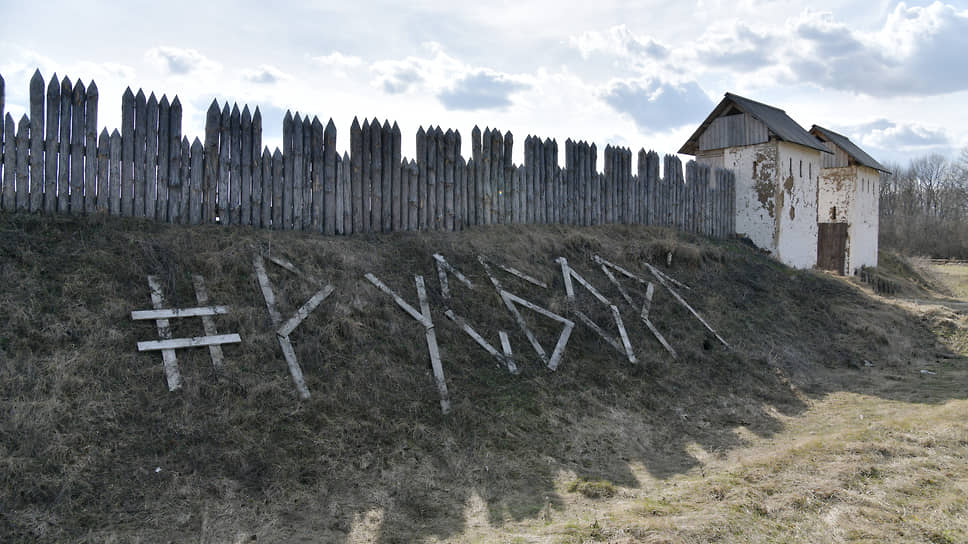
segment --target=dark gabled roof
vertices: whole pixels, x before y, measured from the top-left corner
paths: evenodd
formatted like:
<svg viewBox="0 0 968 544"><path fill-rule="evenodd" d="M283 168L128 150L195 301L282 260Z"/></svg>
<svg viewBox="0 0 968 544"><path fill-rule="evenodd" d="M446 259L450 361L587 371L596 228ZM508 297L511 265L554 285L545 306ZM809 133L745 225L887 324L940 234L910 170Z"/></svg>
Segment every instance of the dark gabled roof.
<svg viewBox="0 0 968 544"><path fill-rule="evenodd" d="M830 153L826 147L785 113L783 110L730 93L726 93L724 98L716 107L681 148L678 153L695 155L698 148L699 137L713 121L724 113L732 106L764 123L771 132L780 140L798 144L824 152Z"/></svg>
<svg viewBox="0 0 968 544"><path fill-rule="evenodd" d="M817 133L825 139L833 143L838 147L842 149L859 164L886 173L890 173L886 168L856 145L847 137L833 131L817 125L813 125L811 129L811 133Z"/></svg>

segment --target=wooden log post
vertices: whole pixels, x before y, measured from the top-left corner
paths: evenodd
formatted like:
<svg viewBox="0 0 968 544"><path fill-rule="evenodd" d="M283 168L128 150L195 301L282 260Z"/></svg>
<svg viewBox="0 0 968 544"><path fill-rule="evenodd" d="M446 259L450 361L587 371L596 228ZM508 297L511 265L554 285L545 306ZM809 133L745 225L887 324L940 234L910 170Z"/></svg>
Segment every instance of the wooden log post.
<svg viewBox="0 0 968 544"><path fill-rule="evenodd" d="M307 114L303 117L302 128L302 178L303 182L302 199L302 218L303 218L301 230L314 230L313 216L314 198L314 188L312 184L312 134L312 122Z"/></svg>
<svg viewBox="0 0 968 544"><path fill-rule="evenodd" d="M480 224L484 225L488 225L493 222L491 210L493 205L493 200L491 171L493 156L492 152L493 138L492 132L489 127L486 127L482 135L482 139L481 160L479 164L482 186L481 211L482 215Z"/></svg>
<svg viewBox="0 0 968 544"><path fill-rule="evenodd" d="M343 214L344 234L348 234L353 232L353 215L352 184L352 160L348 152L344 151L343 160L343 169L342 176L344 189L343 196Z"/></svg>
<svg viewBox="0 0 968 544"><path fill-rule="evenodd" d="M339 179L337 172L337 162L340 158L336 150L337 128L330 117L322 135L323 139L323 214L324 218L323 225L323 233L331 236L337 234L337 229L341 235L343 231L343 198L342 190L338 191L337 186Z"/></svg>
<svg viewBox="0 0 968 544"><path fill-rule="evenodd" d="M407 231L414 231L419 229L419 185L418 181L419 177L419 167L415 159L411 159L407 164L404 171L407 179L407 198L408 200Z"/></svg>
<svg viewBox="0 0 968 544"><path fill-rule="evenodd" d="M226 101L221 112L220 130L218 136L218 174L215 198L215 220L222 224L230 224L230 200L229 195L230 191L232 166L231 162L232 156L232 111Z"/></svg>
<svg viewBox="0 0 968 544"><path fill-rule="evenodd" d="M416 162L418 169L417 179L413 181L417 187L417 202L418 222L414 230L427 230L427 166L427 133L421 125L416 134L415 146L416 148Z"/></svg>
<svg viewBox="0 0 968 544"><path fill-rule="evenodd" d="M381 226L382 232L389 232L393 230L393 224L392 209L394 204L392 190L393 152L392 127L385 118L381 130L381 165L382 167L380 179L381 193Z"/></svg>
<svg viewBox="0 0 968 544"><path fill-rule="evenodd" d="M444 196L444 229L452 232L455 228L455 218L456 214L455 205L455 176L456 154L454 133L452 129L448 129L443 138L444 166L443 170L444 176L443 180Z"/></svg>
<svg viewBox="0 0 968 544"><path fill-rule="evenodd" d="M436 208L435 225L438 230L446 230L446 181L446 139L444 131L439 126L435 128L436 163Z"/></svg>
<svg viewBox="0 0 968 544"><path fill-rule="evenodd" d="M267 146L262 150L261 161L261 227L265 229L274 228L273 221L273 188L272 184L273 176L273 158Z"/></svg>
<svg viewBox="0 0 968 544"><path fill-rule="evenodd" d="M15 183L16 187L15 206L18 211L28 210L29 204L29 156L30 120L25 113L18 123L16 137L16 170Z"/></svg>
<svg viewBox="0 0 968 544"><path fill-rule="evenodd" d="M29 84L30 139L30 145L29 200L27 208L32 212L37 212L43 210L44 165L44 104L45 92L44 81L38 68L34 73Z"/></svg>
<svg viewBox="0 0 968 544"><path fill-rule="evenodd" d="M407 217L409 213L408 190L403 185L402 142L402 133L396 120L390 128L390 161L389 165L390 179L390 195L392 226L392 230L397 231L406 230Z"/></svg>
<svg viewBox="0 0 968 544"><path fill-rule="evenodd" d="M16 180L16 170L17 154L15 124L11 115L7 113L4 118L3 175L3 179L2 202L0 202L4 211L14 211L16 207L16 194L15 190Z"/></svg>
<svg viewBox="0 0 968 544"><path fill-rule="evenodd" d="M372 150L372 138L371 133L372 127L368 119L364 119L361 130L361 201L362 205L361 214L361 223L362 227L361 232L371 232L371 222L372 204L371 200L372 188L372 163L373 159Z"/></svg>
<svg viewBox="0 0 968 544"><path fill-rule="evenodd" d="M123 180L121 173L122 149L122 136L116 128L110 135L109 162L109 186L108 211L110 215L116 216L121 214L121 189Z"/></svg>
<svg viewBox="0 0 968 544"><path fill-rule="evenodd" d="M182 107L179 99L176 95L169 105L168 118L168 139L167 150L168 156L167 165L168 203L167 217L170 223L184 223L182 202L184 201L183 187L188 185L182 174L183 163L188 157L183 157L186 146L182 134Z"/></svg>
<svg viewBox="0 0 968 544"><path fill-rule="evenodd" d="M298 112L293 116L291 138L291 156L287 158L287 163L291 163L291 170L287 170L292 175L291 184L288 179L285 185L287 189L291 188L292 215L292 222L290 228L294 230L303 230L307 225L309 219L306 215L306 192L307 184L305 162L305 133L302 115Z"/></svg>
<svg viewBox="0 0 968 544"><path fill-rule="evenodd" d="M285 159L280 149L276 148L272 155L271 181L272 193L272 228L276 230L283 230L286 228L285 215L285 181L284 177L285 171Z"/></svg>
<svg viewBox="0 0 968 544"><path fill-rule="evenodd" d="M333 168L334 172L333 213L333 235L341 235L345 234L344 215L345 191L347 186L343 183L344 168L344 164L348 169L349 161L344 161L342 156L334 151L334 161ZM330 221L328 214L326 221Z"/></svg>
<svg viewBox="0 0 968 544"><path fill-rule="evenodd" d="M209 223L214 222L216 214L215 210L219 167L219 137L221 130L221 111L216 100L213 100L207 112L205 128L204 148L204 171L202 177L202 183L198 188L201 198L199 202L202 207L202 214L199 222ZM196 224L194 214L192 214L192 224ZM194 199L195 193L195 187L191 191ZM195 154L193 150L192 157L193 162Z"/></svg>
<svg viewBox="0 0 968 544"><path fill-rule="evenodd" d="M383 147L382 128L378 119L374 118L370 126L371 146L371 177L370 181L371 189L371 199L370 220L371 232L381 232L383 228L382 220L383 218Z"/></svg>
<svg viewBox="0 0 968 544"><path fill-rule="evenodd" d="M71 146L70 161L70 214L79 216L84 210L84 155L83 151L85 132L85 124L84 120L85 110L86 88L80 79L75 82L72 95L71 114L71 133L70 142ZM18 209L21 202L18 198Z"/></svg>
<svg viewBox="0 0 968 544"><path fill-rule="evenodd" d="M239 167L241 183L239 193L240 198L239 207L239 223L243 225L253 225L252 213L253 209L252 195L253 191L253 167L252 126L251 112L248 105L244 105L240 118L240 137L241 143Z"/></svg>
<svg viewBox="0 0 968 544"><path fill-rule="evenodd" d="M429 126L427 131L426 148L426 187L427 187L425 204L427 217L427 230L433 230L439 228L437 221L437 203L438 181L437 158L437 131L433 126Z"/></svg>
<svg viewBox="0 0 968 544"><path fill-rule="evenodd" d="M95 211L100 214L108 214L110 195L110 136L105 127L99 135L98 142L96 146L96 157L95 161L97 166L96 180L97 182Z"/></svg>
<svg viewBox="0 0 968 544"><path fill-rule="evenodd" d="M305 160L306 166L310 199L309 214L306 229L314 232L325 233L325 205L324 186L325 182L324 163L325 146L323 125L315 115L310 123L308 133L304 133L304 137L309 146L309 153Z"/></svg>
<svg viewBox="0 0 968 544"><path fill-rule="evenodd" d="M211 155L201 141L196 137L191 145L187 159L188 171L188 198L182 203L186 210L187 224L196 225L203 223L207 204L206 200L207 196L205 192L207 186L204 180L209 172L209 166L206 162Z"/></svg>
<svg viewBox="0 0 968 544"><path fill-rule="evenodd" d="M143 158L143 164L145 184L145 218L156 219L157 172L158 132L158 102L153 92L148 97L144 111L145 118L144 123L145 150Z"/></svg>
<svg viewBox="0 0 968 544"><path fill-rule="evenodd" d="M43 193L43 209L46 214L54 214L57 209L57 172L59 151L58 146L60 99L60 83L55 72L47 85L46 100L45 147ZM2 88L0 88L0 123L3 119L2 94Z"/></svg>
<svg viewBox="0 0 968 544"><path fill-rule="evenodd" d="M264 151L262 144L262 115L258 105L252 114L251 137L251 174L252 178L251 199L251 224L257 227L268 228L268 223L263 220L263 209L266 205L263 175L264 171L263 162Z"/></svg>
<svg viewBox="0 0 968 544"><path fill-rule="evenodd" d="M56 212L66 215L70 210L70 174L73 86L69 78L65 76L60 82L59 121L58 163L57 184L57 203Z"/></svg>
<svg viewBox="0 0 968 544"><path fill-rule="evenodd" d="M84 100L84 213L91 214L96 210L97 198L97 110L98 94L97 85L92 81L87 87L87 95Z"/></svg>
<svg viewBox="0 0 968 544"><path fill-rule="evenodd" d="M157 189L156 216L157 220L172 223L178 221L170 216L170 210L172 198L170 193L179 191L171 188L171 154L180 151L180 147L171 148L171 106L167 96L163 95L158 105L157 165Z"/></svg>
<svg viewBox="0 0 968 544"><path fill-rule="evenodd" d="M355 233L359 233L363 231L363 184L362 179L363 141L362 129L358 119L354 117L350 133L350 141L351 165L350 170L351 186L350 188L352 228L351 232Z"/></svg>
<svg viewBox="0 0 968 544"><path fill-rule="evenodd" d="M471 177L469 181L470 188L469 191L469 223L473 225L477 225L482 223L483 209L482 181L480 176L481 172L480 166L482 158L482 132L476 124L471 131L471 159L469 162Z"/></svg>
<svg viewBox="0 0 968 544"><path fill-rule="evenodd" d="M145 158L147 147L147 100L144 91L140 89L135 98L134 131L134 203L133 216L138 217L146 217L146 204L147 188Z"/></svg>

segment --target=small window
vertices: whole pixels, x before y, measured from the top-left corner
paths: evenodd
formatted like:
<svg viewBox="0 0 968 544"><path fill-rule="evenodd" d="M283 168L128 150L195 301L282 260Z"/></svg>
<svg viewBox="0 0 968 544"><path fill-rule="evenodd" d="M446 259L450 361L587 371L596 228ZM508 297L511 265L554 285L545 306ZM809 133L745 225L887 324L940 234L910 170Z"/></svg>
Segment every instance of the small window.
<svg viewBox="0 0 968 544"><path fill-rule="evenodd" d="M808 175L810 180L812 180L812 163L808 163Z"/></svg>
<svg viewBox="0 0 968 544"><path fill-rule="evenodd" d="M799 162L799 177L802 178L802 167L803 163L801 159Z"/></svg>
<svg viewBox="0 0 968 544"><path fill-rule="evenodd" d="M792 158L790 158L789 161L789 176L793 177L792 176Z"/></svg>
<svg viewBox="0 0 968 544"><path fill-rule="evenodd" d="M836 206L832 207L831 206L829 213L831 222L832 221L836 221L837 217L837 210Z"/></svg>

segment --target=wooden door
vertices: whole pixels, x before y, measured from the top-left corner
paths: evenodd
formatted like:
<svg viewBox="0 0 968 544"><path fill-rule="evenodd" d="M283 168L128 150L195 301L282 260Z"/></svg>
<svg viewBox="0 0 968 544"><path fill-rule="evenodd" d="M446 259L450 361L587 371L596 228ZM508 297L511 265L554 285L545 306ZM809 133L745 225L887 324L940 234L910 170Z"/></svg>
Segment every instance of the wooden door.
<svg viewBox="0 0 968 544"><path fill-rule="evenodd" d="M834 271L843 276L845 267L847 234L848 223L819 223L817 258L817 266L822 269Z"/></svg>

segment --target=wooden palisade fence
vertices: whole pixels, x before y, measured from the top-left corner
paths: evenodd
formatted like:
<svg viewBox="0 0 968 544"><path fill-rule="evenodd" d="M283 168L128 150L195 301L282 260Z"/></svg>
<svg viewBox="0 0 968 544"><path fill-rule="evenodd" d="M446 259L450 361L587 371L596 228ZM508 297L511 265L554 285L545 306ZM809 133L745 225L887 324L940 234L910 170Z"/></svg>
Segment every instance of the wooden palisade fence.
<svg viewBox="0 0 968 544"><path fill-rule="evenodd" d="M336 153L337 130L333 123L286 112L283 124L283 149L271 151L262 145L261 111L213 102L206 117L204 142L182 135L182 109L179 100L126 90L122 98L122 130L97 132L98 91L94 81L87 85L54 76L46 87L38 70L30 81L29 110L16 124L9 112L4 118L4 81L0 76L0 118L4 119L0 150L0 209L73 215L103 213L185 224L220 223L288 230L313 230L327 235L414 230L460 230L469 226L496 224L545 224L592 225L614 223L668 226L721 238L734 233L734 173L689 161L684 170L679 158L666 154L661 178L658 153L642 150L637 155L637 174L632 173L633 152L628 148L605 146L603 172L598 172L596 144L566 140L564 168L560 167L557 141L531 136L524 139L524 165L512 163L513 135L492 129L472 130L470 159L463 158L461 133L440 127L420 128L416 135L416 158L401 157L401 131L395 122L355 119L350 130L349 152Z"/></svg>

